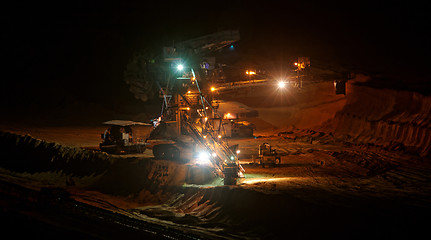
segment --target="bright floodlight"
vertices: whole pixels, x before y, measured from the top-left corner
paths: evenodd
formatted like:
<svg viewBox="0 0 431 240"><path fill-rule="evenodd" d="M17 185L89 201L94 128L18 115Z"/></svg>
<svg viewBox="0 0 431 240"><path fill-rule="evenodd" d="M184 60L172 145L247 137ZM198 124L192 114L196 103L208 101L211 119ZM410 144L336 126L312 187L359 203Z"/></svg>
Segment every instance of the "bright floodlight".
<svg viewBox="0 0 431 240"><path fill-rule="evenodd" d="M281 81L278 82L278 87L281 88L285 88L286 84L285 82Z"/></svg>
<svg viewBox="0 0 431 240"><path fill-rule="evenodd" d="M182 64L178 64L180 65L177 65L177 69L180 71L184 69L184 66Z"/></svg>
<svg viewBox="0 0 431 240"><path fill-rule="evenodd" d="M209 164L211 163L210 159L210 155L206 152L200 152L198 156L198 164L205 165Z"/></svg>

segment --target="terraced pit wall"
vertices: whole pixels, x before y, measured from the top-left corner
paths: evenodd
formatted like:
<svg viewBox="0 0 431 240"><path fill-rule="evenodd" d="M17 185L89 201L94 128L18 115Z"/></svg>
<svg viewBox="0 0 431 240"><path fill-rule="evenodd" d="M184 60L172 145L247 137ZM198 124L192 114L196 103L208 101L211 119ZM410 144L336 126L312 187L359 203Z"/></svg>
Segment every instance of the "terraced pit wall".
<svg viewBox="0 0 431 240"><path fill-rule="evenodd" d="M405 151L423 156L431 156L431 96L427 96L414 92L386 89L378 89L365 86L364 84L352 81L347 83L347 100L345 106L335 114L334 118L328 121L325 125L327 131L333 131L335 136L351 142L382 146L389 149Z"/></svg>
<svg viewBox="0 0 431 240"><path fill-rule="evenodd" d="M376 145L392 150L398 150L429 157L431 153L431 96L426 96L419 93L405 90L397 90L371 87L368 83L374 81L379 82L366 75L358 75L355 79L349 80L346 84L346 95L336 95L333 82L327 81L309 84L300 90L294 89L286 89L282 92L275 92L281 95L274 95L274 89L269 88L260 90L265 93L265 97L243 98L239 97L234 101L239 101L256 109L259 113L259 118L277 127L276 132L289 131L293 128L301 130L309 129L327 133L333 133L339 140L354 143Z"/></svg>

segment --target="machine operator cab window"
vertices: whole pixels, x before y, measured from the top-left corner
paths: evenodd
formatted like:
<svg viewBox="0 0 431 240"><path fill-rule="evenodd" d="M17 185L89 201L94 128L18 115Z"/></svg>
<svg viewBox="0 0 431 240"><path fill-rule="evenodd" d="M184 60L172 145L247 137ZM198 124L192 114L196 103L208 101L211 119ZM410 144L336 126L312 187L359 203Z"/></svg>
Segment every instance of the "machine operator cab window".
<svg viewBox="0 0 431 240"><path fill-rule="evenodd" d="M128 126L124 126L126 127L120 127L121 138L121 142L126 145L130 142L132 142L132 131L130 127Z"/></svg>
<svg viewBox="0 0 431 240"><path fill-rule="evenodd" d="M115 144L127 145L130 142L132 142L132 130L130 126L122 126L114 125L112 126L106 130L104 134L102 134L102 137L106 143Z"/></svg>

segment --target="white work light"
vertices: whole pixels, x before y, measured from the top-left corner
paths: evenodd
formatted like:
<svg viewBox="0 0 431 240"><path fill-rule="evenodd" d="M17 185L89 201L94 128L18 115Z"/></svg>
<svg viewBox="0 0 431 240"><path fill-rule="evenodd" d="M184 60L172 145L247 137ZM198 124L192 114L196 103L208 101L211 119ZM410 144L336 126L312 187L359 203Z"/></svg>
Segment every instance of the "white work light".
<svg viewBox="0 0 431 240"><path fill-rule="evenodd" d="M278 87L281 88L285 88L286 84L284 81L279 81L278 83Z"/></svg>
<svg viewBox="0 0 431 240"><path fill-rule="evenodd" d="M197 158L198 162L196 163L203 165L207 165L211 163L210 159L210 155L207 152L203 151L198 154L198 160Z"/></svg>

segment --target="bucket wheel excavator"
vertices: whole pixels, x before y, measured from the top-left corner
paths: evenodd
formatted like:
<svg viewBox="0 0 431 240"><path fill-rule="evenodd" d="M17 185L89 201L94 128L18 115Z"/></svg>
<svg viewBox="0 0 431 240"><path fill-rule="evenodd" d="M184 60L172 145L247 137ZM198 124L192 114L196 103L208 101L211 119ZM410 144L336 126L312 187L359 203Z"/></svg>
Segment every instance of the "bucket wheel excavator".
<svg viewBox="0 0 431 240"><path fill-rule="evenodd" d="M206 98L200 84L205 85L213 75L212 71L220 71L215 64L214 59L207 61L210 53L231 45L240 39L238 31L223 31L179 43L174 47L165 47L161 56L156 57L152 55L135 59L129 66L125 77L130 86L130 90L134 93L136 98L146 100L153 97L155 85L158 90L159 96L163 98L161 113L159 117L152 120L154 128L146 142L153 151L155 158L202 164L212 164L217 175L224 178L224 185L233 185L237 183L237 179L244 176L244 170L239 163L236 149L237 145L229 147L222 137L223 126L221 122L222 118L217 114L217 110L211 99Z"/></svg>

